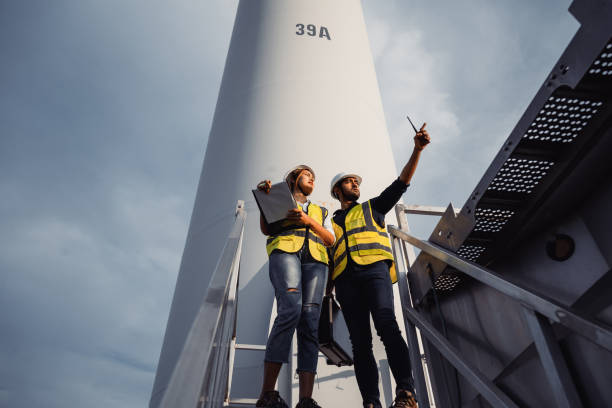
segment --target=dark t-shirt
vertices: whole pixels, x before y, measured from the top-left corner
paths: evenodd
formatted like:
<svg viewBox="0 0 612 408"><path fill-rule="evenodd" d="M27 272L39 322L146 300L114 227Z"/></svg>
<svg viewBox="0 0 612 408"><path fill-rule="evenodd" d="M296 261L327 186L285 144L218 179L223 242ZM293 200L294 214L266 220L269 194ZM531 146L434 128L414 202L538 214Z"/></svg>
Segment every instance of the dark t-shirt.
<svg viewBox="0 0 612 408"><path fill-rule="evenodd" d="M380 195L370 200L372 209L372 215L375 221L379 226L384 227L385 225L384 219L386 214L394 207L406 191L408 186L398 178L391 183ZM370 265L359 265L354 263L350 256L348 256L347 268L340 277L347 272L368 269L373 267L377 267L388 264L384 261L380 261ZM344 229L346 214L356 205L360 205L355 201L349 208L337 210L334 214L333 221Z"/></svg>

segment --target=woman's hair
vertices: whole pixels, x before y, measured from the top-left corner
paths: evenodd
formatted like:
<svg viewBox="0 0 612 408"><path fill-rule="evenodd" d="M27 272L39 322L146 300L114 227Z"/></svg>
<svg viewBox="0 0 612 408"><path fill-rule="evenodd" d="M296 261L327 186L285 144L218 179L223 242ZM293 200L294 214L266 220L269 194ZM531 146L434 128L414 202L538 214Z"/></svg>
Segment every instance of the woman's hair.
<svg viewBox="0 0 612 408"><path fill-rule="evenodd" d="M292 193L293 193L296 185L297 179L304 169L296 169L291 172L290 173L287 178L287 182Z"/></svg>
<svg viewBox="0 0 612 408"><path fill-rule="evenodd" d="M293 193L296 186L296 183L300 176L304 171L310 171L309 169L305 168L298 168L289 173L289 174L286 179L286 180L289 185L291 192ZM313 173L313 177L314 179L314 175Z"/></svg>

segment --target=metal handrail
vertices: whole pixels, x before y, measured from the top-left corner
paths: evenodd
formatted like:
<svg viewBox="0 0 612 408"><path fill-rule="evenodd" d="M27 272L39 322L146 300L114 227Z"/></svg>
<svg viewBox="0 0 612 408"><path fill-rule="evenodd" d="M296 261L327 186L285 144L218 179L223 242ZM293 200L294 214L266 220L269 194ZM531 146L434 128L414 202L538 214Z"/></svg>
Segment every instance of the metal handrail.
<svg viewBox="0 0 612 408"><path fill-rule="evenodd" d="M416 247L475 279L513 298L528 308L545 316L552 321L563 325L569 328L608 350L612 351L612 332L607 328L569 308L565 307L554 301L506 280L496 273L488 269L464 259L452 252L428 241L421 240L391 225L387 227L390 234L411 244Z"/></svg>
<svg viewBox="0 0 612 408"><path fill-rule="evenodd" d="M398 277L399 291L408 343L415 385L420 406L429 407L430 405L423 369L421 362L416 331L417 326L420 331L438 350L478 391L492 406L507 408L519 408L516 404L479 370L468 362L461 358L459 351L446 339L412 307L408 285L405 262L397 263L398 257L397 241L402 240L391 232L392 225L387 227L391 235L393 253L395 258Z"/></svg>
<svg viewBox="0 0 612 408"><path fill-rule="evenodd" d="M418 239L410 234L405 214L443 215L443 208L418 206L405 206L401 204L395 207L400 229L391 225L387 228L390 235L395 259L403 261L398 266L399 288L405 325L410 348L416 348L416 327L443 356L447 361L455 367L488 402L497 407L516 407L515 403L490 380L461 356L459 351L426 319L412 306L406 271L415 260L414 254L409 244L463 272L482 283L507 295L520 303L527 323L558 406L570 408L583 407L575 386L572 380L549 321L561 324L608 350L612 350L612 330L585 316L552 300L509 281L492 271L460 257L455 253L428 241ZM413 363L413 369L418 396L425 396L424 406L428 404L428 396L423 383L423 365Z"/></svg>
<svg viewBox="0 0 612 408"><path fill-rule="evenodd" d="M212 276L199 310L192 325L159 407L164 408L189 407L217 407L222 405L227 396L229 369L229 359L224 357L229 351L230 343L235 332L235 322L237 302L237 289L242 239L246 217L243 201L238 201L235 221Z"/></svg>
<svg viewBox="0 0 612 408"><path fill-rule="evenodd" d="M415 325L450 363L456 368L493 407L519 408L516 404L502 391L478 369L461 357L461 353L428 322L412 307L404 307L403 310L408 319Z"/></svg>
<svg viewBox="0 0 612 408"><path fill-rule="evenodd" d="M404 324L408 345L408 349L412 366L415 385L420 407L430 407L429 394L428 394L426 381L421 361L419 342L414 324L406 317L406 313L403 313L404 317ZM410 264L410 259L406 261L398 256L398 251L400 254L403 248L397 248L396 244L397 238L392 237L392 244L391 246L396 263L396 271L402 311L412 305L409 291L406 270L406 266ZM401 258L402 262L398 262Z"/></svg>

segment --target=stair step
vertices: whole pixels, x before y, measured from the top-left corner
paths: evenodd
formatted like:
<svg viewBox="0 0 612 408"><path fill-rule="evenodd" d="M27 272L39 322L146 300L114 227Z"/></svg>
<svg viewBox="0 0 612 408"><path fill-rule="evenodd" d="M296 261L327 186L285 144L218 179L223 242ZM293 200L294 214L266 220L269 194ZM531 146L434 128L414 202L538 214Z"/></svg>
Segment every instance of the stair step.
<svg viewBox="0 0 612 408"><path fill-rule="evenodd" d="M236 343L235 347L236 349L247 350L258 350L265 351L266 349L266 345L262 345L244 344Z"/></svg>
<svg viewBox="0 0 612 408"><path fill-rule="evenodd" d="M235 399L231 399L228 405L229 408L236 408L255 407L257 400L258 399L243 398L237 398Z"/></svg>

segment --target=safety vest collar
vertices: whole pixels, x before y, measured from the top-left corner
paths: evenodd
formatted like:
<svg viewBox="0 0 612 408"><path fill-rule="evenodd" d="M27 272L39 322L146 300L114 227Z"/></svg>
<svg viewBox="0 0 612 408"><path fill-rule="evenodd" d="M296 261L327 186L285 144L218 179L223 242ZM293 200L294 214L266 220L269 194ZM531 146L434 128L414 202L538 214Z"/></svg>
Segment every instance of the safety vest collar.
<svg viewBox="0 0 612 408"><path fill-rule="evenodd" d="M348 208L344 209L339 209L334 212L333 217L341 213L345 213L346 215L355 207L362 204L357 202L353 202Z"/></svg>

